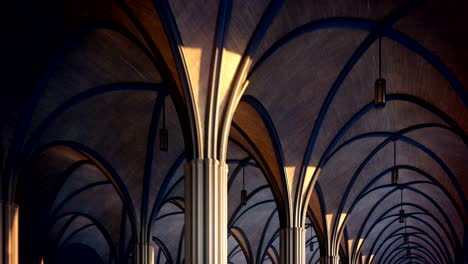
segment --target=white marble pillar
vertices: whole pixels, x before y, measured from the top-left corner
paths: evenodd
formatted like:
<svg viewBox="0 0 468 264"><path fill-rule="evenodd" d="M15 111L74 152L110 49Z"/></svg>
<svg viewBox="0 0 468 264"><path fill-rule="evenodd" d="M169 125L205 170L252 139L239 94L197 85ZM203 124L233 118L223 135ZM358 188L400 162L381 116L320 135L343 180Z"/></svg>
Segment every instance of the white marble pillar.
<svg viewBox="0 0 468 264"><path fill-rule="evenodd" d="M223 162L212 159L207 159L203 160L197 159L188 162L186 166L185 187L185 249L185 263L190 264L223 264L227 263L227 229L228 221L227 216L228 196L227 183L228 185L227 165Z"/></svg>
<svg viewBox="0 0 468 264"><path fill-rule="evenodd" d="M287 228L281 228L280 235L280 255L282 264L306 264L306 229L302 227L289 227Z"/></svg>

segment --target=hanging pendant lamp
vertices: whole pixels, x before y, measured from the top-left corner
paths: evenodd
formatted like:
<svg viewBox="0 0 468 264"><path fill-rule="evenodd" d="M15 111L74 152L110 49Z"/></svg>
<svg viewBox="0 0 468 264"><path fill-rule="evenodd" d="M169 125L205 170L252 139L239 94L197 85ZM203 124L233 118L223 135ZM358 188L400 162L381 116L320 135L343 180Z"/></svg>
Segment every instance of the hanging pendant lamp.
<svg viewBox="0 0 468 264"><path fill-rule="evenodd" d="M243 176L242 174L243 178L242 184L241 199L241 205L244 206L247 204L248 198L247 191L245 189L245 167L242 168Z"/></svg>
<svg viewBox="0 0 468 264"><path fill-rule="evenodd" d="M163 100L163 104L162 123L162 127L160 130L160 151L165 152L169 151L168 150L168 131L166 128L165 103L165 99Z"/></svg>
<svg viewBox="0 0 468 264"><path fill-rule="evenodd" d="M381 38L379 38L379 77L375 82L375 92L374 105L379 108L384 107L386 102L386 81L383 77L382 79L381 67L382 63L381 52Z"/></svg>

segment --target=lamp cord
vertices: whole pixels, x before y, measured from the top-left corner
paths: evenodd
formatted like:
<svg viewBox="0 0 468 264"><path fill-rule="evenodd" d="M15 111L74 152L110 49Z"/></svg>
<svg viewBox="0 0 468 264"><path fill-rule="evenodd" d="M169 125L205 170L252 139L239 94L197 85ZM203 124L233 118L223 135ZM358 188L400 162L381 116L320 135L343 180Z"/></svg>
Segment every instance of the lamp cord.
<svg viewBox="0 0 468 264"><path fill-rule="evenodd" d="M242 186L243 184L243 190L245 190L245 166L242 167L243 173L243 179L242 184L243 182Z"/></svg>
<svg viewBox="0 0 468 264"><path fill-rule="evenodd" d="M382 78L381 69L382 71L382 66L381 51L381 38L379 38L379 78Z"/></svg>
<svg viewBox="0 0 468 264"><path fill-rule="evenodd" d="M401 210L404 210L402 208L403 194L403 189L400 189L401 199L401 204L400 202Z"/></svg>
<svg viewBox="0 0 468 264"><path fill-rule="evenodd" d="M163 122L163 129L167 128L166 127L166 117L165 119L166 114L165 103L165 99L164 97L163 104L163 110L162 108L163 112L162 119L164 120L162 120Z"/></svg>

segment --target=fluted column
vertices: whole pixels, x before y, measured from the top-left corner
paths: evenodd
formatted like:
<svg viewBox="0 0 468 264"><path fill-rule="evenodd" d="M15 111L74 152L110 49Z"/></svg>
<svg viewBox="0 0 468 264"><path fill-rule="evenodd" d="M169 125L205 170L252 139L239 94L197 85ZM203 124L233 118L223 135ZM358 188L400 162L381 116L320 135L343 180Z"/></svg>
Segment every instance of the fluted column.
<svg viewBox="0 0 468 264"><path fill-rule="evenodd" d="M337 256L321 256L320 259L320 263L323 264L339 264L339 257Z"/></svg>
<svg viewBox="0 0 468 264"><path fill-rule="evenodd" d="M0 254L2 263L7 264L18 264L18 239L19 217L19 208L16 204L5 202L7 203L1 202L0 222L1 240Z"/></svg>
<svg viewBox="0 0 468 264"><path fill-rule="evenodd" d="M144 243L134 244L133 260L133 264L154 264L154 249L152 245Z"/></svg>
<svg viewBox="0 0 468 264"><path fill-rule="evenodd" d="M306 264L306 251L305 253L306 245L306 229L301 227L289 227L285 228L281 228L280 235L280 255L282 264Z"/></svg>
<svg viewBox="0 0 468 264"><path fill-rule="evenodd" d="M223 162L212 159L201 160L197 159L188 162L186 166L185 187L185 227L185 247L186 263L201 264L222 264L227 263L227 207L228 203L227 176L227 165Z"/></svg>
<svg viewBox="0 0 468 264"><path fill-rule="evenodd" d="M41 256L33 256L31 257L30 258L31 264L45 264L44 262L44 258ZM26 263L28 263L27 261Z"/></svg>

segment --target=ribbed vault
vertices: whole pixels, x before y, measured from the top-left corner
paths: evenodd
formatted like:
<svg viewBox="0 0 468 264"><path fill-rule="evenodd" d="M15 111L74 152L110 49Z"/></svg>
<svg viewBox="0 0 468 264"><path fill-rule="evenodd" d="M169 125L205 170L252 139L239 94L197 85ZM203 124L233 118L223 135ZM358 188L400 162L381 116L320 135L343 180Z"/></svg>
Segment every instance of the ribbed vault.
<svg viewBox="0 0 468 264"><path fill-rule="evenodd" d="M466 256L468 180L467 113L468 55L467 3L460 1L344 1L270 0L252 1L108 0L97 2L71 0L48 11L57 26L41 29L45 36L55 36L44 53L52 54L35 78L35 87L17 91L24 102L3 111L1 142L2 200L12 200L21 204L22 248L27 257L40 256L53 263L62 263L65 255L75 255L94 263L126 263L132 261L134 244L148 242L154 250L154 263L185 263L185 161L204 158L225 161L228 167L228 263L282 263L280 231L285 228L302 228L305 233L306 263L324 263L327 256L339 258L342 263L462 263ZM386 104L376 108L374 83L379 77L379 65L381 77L386 79ZM161 128L169 132L168 151L160 147ZM248 193L246 204L241 204L241 190ZM390 180L397 171L398 183Z"/></svg>

